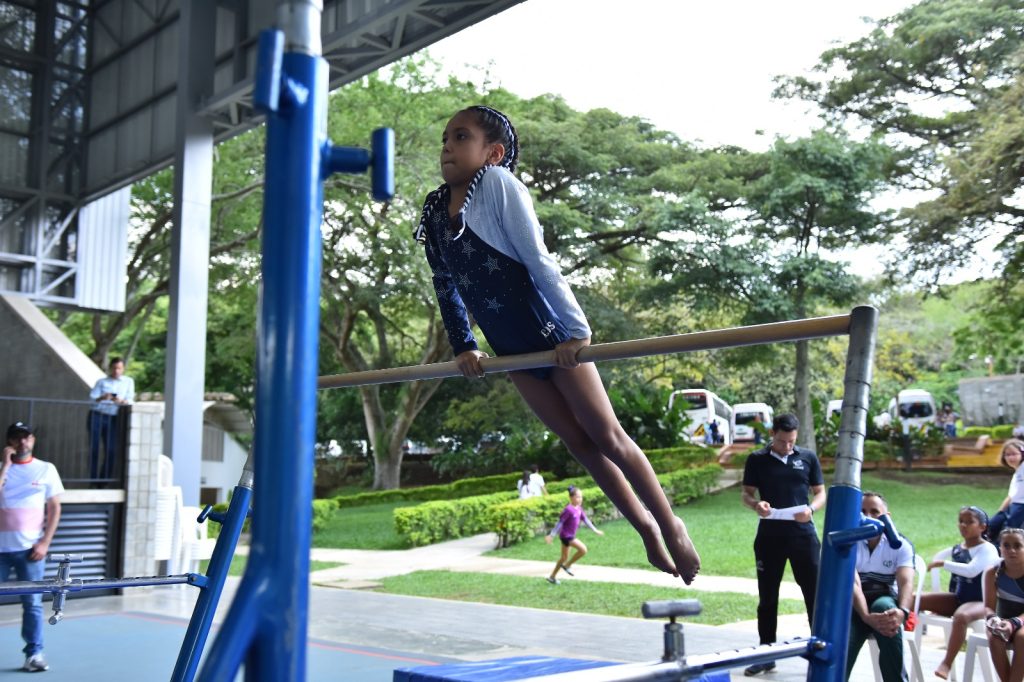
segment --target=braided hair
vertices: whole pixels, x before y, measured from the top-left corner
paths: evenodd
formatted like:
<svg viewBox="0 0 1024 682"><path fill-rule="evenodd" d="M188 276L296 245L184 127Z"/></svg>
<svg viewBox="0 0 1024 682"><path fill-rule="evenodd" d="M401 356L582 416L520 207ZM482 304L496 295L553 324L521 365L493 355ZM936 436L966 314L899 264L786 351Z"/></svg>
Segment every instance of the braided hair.
<svg viewBox="0 0 1024 682"><path fill-rule="evenodd" d="M487 144L501 143L505 149L505 154L497 165L504 167L514 174L519 160L519 138L516 130L507 116L498 110L482 105L475 105L462 110L477 113L477 122L483 131ZM434 212L445 209L450 197L450 191L447 184L443 184L427 195L419 223L414 232L414 237L421 243L425 243L426 227ZM481 179L491 165L486 163L474 175L469 183L464 201L456 217L450 221L456 233L452 239L459 239L465 227L464 216L470 205L475 191Z"/></svg>

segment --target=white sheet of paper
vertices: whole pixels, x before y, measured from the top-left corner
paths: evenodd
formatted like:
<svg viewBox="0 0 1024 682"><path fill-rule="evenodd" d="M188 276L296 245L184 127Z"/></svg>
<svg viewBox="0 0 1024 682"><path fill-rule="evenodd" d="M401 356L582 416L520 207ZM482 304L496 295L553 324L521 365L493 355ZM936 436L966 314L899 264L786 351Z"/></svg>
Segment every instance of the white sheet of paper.
<svg viewBox="0 0 1024 682"><path fill-rule="evenodd" d="M797 513L807 511L808 507L807 505L798 505L793 507L778 509L773 508L768 517L763 517L772 520L794 520L794 518Z"/></svg>

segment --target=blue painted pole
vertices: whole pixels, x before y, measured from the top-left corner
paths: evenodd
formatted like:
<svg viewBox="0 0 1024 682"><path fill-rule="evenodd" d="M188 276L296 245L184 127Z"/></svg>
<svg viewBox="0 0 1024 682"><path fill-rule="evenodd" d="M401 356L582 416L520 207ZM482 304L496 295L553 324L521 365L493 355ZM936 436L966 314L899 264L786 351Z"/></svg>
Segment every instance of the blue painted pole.
<svg viewBox="0 0 1024 682"><path fill-rule="evenodd" d="M198 598L171 677L171 682L191 682L195 677L215 613L228 573L235 548L249 510L252 493L251 484L251 471L242 476L250 481L248 485L239 484L234 489L228 509L224 517L216 519L221 525L221 530L206 573L206 583L200 587L201 592Z"/></svg>
<svg viewBox="0 0 1024 682"><path fill-rule="evenodd" d="M286 27L285 32L271 31L261 36L259 63L261 69L254 94L257 105L267 113L261 298L258 328L255 439L255 470L257 475L250 556L237 596L199 678L213 682L233 679L244 658L247 680L305 680L309 558L316 408L321 260L320 227L323 207L321 157L326 145L327 64L319 55L320 7L312 3L294 3L280 8L279 19Z"/></svg>
<svg viewBox="0 0 1024 682"><path fill-rule="evenodd" d="M373 195L388 200L393 194L393 133L376 131L372 156L364 150L332 147L327 138L328 65L320 56L321 0L291 0L278 6L278 30L261 33L253 98L255 107L267 115L261 291L258 328L254 455L256 479L250 557L236 597L198 678L202 682L232 680L244 660L247 682L276 682L305 680L313 485L313 452L315 437L321 263L322 181L332 172L363 172L373 166Z"/></svg>
<svg viewBox="0 0 1024 682"><path fill-rule="evenodd" d="M852 530L861 526L861 476L864 440L866 436L868 401L873 368L878 311L873 307L861 306L851 312L847 364L844 382L844 392L834 484L829 490L815 609L812 626L813 636L828 645L811 655L808 676L809 682L844 682L847 657L847 648L852 612L852 587L856 557L853 544L836 542L832 533Z"/></svg>

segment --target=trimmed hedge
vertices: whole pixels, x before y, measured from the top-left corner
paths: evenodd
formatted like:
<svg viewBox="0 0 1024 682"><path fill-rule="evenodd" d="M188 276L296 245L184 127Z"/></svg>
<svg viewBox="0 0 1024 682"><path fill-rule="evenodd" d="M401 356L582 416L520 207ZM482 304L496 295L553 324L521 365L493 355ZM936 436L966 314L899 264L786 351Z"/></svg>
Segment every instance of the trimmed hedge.
<svg viewBox="0 0 1024 682"><path fill-rule="evenodd" d="M404 501L416 501L423 502L441 500L511 491L517 491L516 483L523 476L521 472L461 479L452 483L404 489L381 490L342 496L332 498L338 508L343 508ZM546 481L554 479L554 474L547 472L541 472Z"/></svg>
<svg viewBox="0 0 1024 682"><path fill-rule="evenodd" d="M421 546L487 531L485 512L489 507L518 498L518 492L510 491L488 495L481 495L451 500L443 500L431 501L415 506L397 508L393 511L396 533L415 546Z"/></svg>
<svg viewBox="0 0 1024 682"><path fill-rule="evenodd" d="M993 427L971 426L965 428L962 433L962 437L978 437L984 435L993 436ZM1012 432L1012 426L1011 428L1011 434Z"/></svg>
<svg viewBox="0 0 1024 682"><path fill-rule="evenodd" d="M652 466L657 473L665 473L677 470L717 463L717 449L695 445L685 445L677 447L647 450L645 453Z"/></svg>
<svg viewBox="0 0 1024 682"><path fill-rule="evenodd" d="M1012 438L1015 425L1009 424L993 426L991 430L992 431L991 435L994 440L1004 440Z"/></svg>
<svg viewBox="0 0 1024 682"><path fill-rule="evenodd" d="M508 493L440 502L430 502L412 507L394 509L395 526L398 534L417 546L478 533L492 531L498 535L501 546L506 546L526 539L543 530L547 524L557 519L567 502L567 496L558 493L520 500L514 493ZM716 463L695 469L688 469L660 475L659 479L672 505L679 505L702 495L718 480L722 470ZM618 517L618 512L605 495L590 479L559 481L559 488L574 484L581 489L588 514L593 521L602 521Z"/></svg>
<svg viewBox="0 0 1024 682"><path fill-rule="evenodd" d="M314 533L324 529L338 507L333 500L312 500L312 529ZM208 532L208 537L213 538L218 537L221 529L221 524L211 520L207 524ZM213 506L213 511L223 514L227 512L228 503L221 503ZM251 517L245 520L242 529L243 533L250 532Z"/></svg>

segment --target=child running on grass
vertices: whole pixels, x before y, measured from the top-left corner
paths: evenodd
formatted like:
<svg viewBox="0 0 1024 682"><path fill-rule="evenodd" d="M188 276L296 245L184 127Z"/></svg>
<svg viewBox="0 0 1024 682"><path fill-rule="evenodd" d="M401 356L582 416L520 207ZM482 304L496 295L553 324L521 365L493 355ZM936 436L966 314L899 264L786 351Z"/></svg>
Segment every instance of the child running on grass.
<svg viewBox="0 0 1024 682"><path fill-rule="evenodd" d="M560 558L551 574L547 579L549 583L557 585L559 581L557 575L560 568L568 575L573 576L571 566L586 554L588 550L585 544L575 537L581 522L597 534L604 535L602 531L596 528L586 515L582 507L582 492L574 486L570 486L568 490L570 502L564 509L561 514L558 522L550 534L546 536L546 543L551 544L553 536L558 535L562 545ZM574 548L575 552L570 560L568 557L570 547Z"/></svg>

